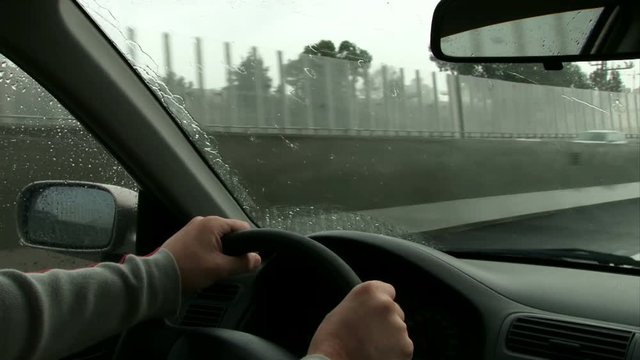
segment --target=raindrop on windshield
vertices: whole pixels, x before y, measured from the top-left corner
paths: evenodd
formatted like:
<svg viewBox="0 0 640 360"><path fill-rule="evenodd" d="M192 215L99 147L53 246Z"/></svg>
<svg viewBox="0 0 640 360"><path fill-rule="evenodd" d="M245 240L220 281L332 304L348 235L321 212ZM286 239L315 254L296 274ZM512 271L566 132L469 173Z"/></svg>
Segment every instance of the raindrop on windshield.
<svg viewBox="0 0 640 360"><path fill-rule="evenodd" d="M295 90L291 90L289 93L293 98L295 100L301 103L305 103L303 99L302 99L297 95Z"/></svg>
<svg viewBox="0 0 640 360"><path fill-rule="evenodd" d="M314 79L316 79L317 76L314 70L310 68L304 68L305 73L310 77Z"/></svg>
<svg viewBox="0 0 640 360"><path fill-rule="evenodd" d="M280 136L281 138L285 143L288 147L293 149L296 150L298 149L298 145L290 141L283 136Z"/></svg>

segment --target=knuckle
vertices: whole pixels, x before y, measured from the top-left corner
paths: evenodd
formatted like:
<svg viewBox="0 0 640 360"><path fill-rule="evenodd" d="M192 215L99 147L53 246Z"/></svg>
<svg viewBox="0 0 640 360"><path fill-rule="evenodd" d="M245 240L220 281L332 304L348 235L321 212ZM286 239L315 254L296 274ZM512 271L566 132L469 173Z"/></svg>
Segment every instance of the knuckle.
<svg viewBox="0 0 640 360"><path fill-rule="evenodd" d="M353 292L357 294L366 295L371 295L376 293L376 287L374 282L373 281L369 281L361 284L360 284L354 288Z"/></svg>
<svg viewBox="0 0 640 360"><path fill-rule="evenodd" d="M389 298L385 296L377 296L373 302L373 306L377 312L378 311L379 311L384 314L390 315L395 313L396 309L395 303Z"/></svg>
<svg viewBox="0 0 640 360"><path fill-rule="evenodd" d="M204 218L203 218L201 222L202 223L204 228L211 231L217 229L217 227L219 227L222 222L222 218L220 218L216 216L209 216Z"/></svg>
<svg viewBox="0 0 640 360"><path fill-rule="evenodd" d="M402 348L402 355L408 359L412 357L414 350L414 345L411 339L407 337Z"/></svg>
<svg viewBox="0 0 640 360"><path fill-rule="evenodd" d="M189 223L194 224L198 223L204 218L201 216L196 216L192 218Z"/></svg>

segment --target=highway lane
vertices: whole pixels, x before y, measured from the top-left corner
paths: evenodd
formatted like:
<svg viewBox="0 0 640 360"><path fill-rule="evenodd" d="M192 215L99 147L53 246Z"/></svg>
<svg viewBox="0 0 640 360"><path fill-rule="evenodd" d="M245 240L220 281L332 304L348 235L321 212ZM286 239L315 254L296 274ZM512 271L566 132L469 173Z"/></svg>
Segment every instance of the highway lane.
<svg viewBox="0 0 640 360"><path fill-rule="evenodd" d="M460 249L479 248L578 248L630 256L640 253L640 198L574 208L527 217L505 222L486 225L473 228L425 233L421 234L420 239L429 245L438 248Z"/></svg>

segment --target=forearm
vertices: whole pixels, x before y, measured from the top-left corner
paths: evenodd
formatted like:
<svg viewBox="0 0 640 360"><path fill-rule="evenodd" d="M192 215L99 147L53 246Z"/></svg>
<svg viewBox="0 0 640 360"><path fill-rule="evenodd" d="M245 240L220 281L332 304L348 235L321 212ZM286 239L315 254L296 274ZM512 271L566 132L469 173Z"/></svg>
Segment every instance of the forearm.
<svg viewBox="0 0 640 360"><path fill-rule="evenodd" d="M103 263L95 267L69 271L53 270L43 274L26 274L12 270L0 271L0 347L4 359L54 359L80 350L100 340L116 334L136 323L147 318L174 315L178 310L180 298L180 277L172 256L164 249L149 258L129 256L123 264Z"/></svg>

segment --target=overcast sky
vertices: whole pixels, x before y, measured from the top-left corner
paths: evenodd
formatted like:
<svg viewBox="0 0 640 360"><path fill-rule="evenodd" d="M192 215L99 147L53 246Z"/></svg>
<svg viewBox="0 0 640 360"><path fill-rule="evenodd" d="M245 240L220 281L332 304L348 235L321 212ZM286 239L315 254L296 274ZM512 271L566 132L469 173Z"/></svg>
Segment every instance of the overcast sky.
<svg viewBox="0 0 640 360"><path fill-rule="evenodd" d="M416 69L435 71L435 66L429 61L428 40L431 17L436 0L361 0L355 1L333 0L215 0L194 0L190 1L172 0L98 0L80 1L86 6L97 10L103 17L97 20L113 38L117 38L114 29L136 28L137 41L162 69L165 64L162 52L162 31L172 33L172 59L174 70L192 79L195 73L194 62L194 36L203 37L206 81L206 86L219 86L224 77L224 63L223 42L231 42L234 61L236 65L252 46L257 46L260 53L273 71L272 77L277 78L276 50L283 50L285 60L296 58L305 46L324 39L331 40L337 45L344 40L348 40L369 51L374 56L374 67L383 63L397 67L404 67L412 73ZM108 9L115 19L111 19L104 9ZM107 21L115 26L106 25Z"/></svg>
<svg viewBox="0 0 640 360"><path fill-rule="evenodd" d="M237 65L253 46L257 46L259 52L271 70L270 74L273 79L278 79L276 50L283 50L285 60L296 58L305 46L324 39L331 40L337 45L344 40L348 40L367 50L374 56L374 69L383 64L404 68L409 79L417 68L425 73L438 70L429 59L429 38L431 18L436 0L179 0L81 0L82 5L96 12L92 14L109 35L124 48L123 37L119 32L125 33L128 26L136 29L136 40L153 61L139 52L138 60L150 66L160 74L164 73L166 64L162 51L162 32L171 33L172 61L174 71L194 81L195 75L194 37L198 36L203 39L205 87L218 87L224 85L225 67L223 43L230 42L232 46L233 63ZM632 75L637 70L622 72L625 83L632 87ZM640 62L636 61L636 67L640 67ZM585 68L589 73L592 68Z"/></svg>

